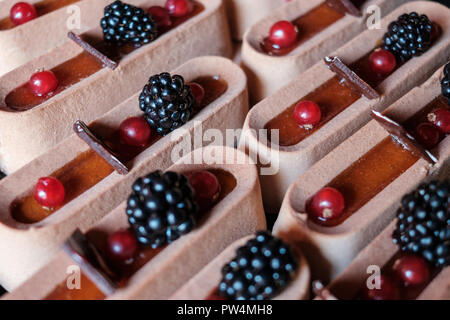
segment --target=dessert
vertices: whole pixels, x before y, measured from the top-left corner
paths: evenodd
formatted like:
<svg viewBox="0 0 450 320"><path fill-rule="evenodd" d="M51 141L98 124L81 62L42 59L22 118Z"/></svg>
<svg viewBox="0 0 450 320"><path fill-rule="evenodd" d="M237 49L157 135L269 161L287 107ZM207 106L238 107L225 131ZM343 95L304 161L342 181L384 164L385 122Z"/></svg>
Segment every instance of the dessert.
<svg viewBox="0 0 450 320"><path fill-rule="evenodd" d="M327 289L338 299L348 299L393 300L398 299L445 300L450 298L449 266L450 261L448 239L445 233L448 228L448 211L447 207L449 182L447 181L433 181L422 185L403 197L397 213L397 218L388 225L365 249L361 251L348 267L331 282ZM375 288L374 273L368 271L368 266L379 266L380 286ZM415 228L422 230L410 238L405 235ZM415 217L406 221L405 218L411 216ZM315 299L321 299L320 295ZM408 239L408 244L404 242Z"/></svg>
<svg viewBox="0 0 450 320"><path fill-rule="evenodd" d="M299 76L287 86L272 96L265 99L251 109L245 122L240 147L257 156L260 164L269 173L261 176L261 182L265 206L269 212L276 212L279 208L284 195L290 184L300 175L362 126L370 120L370 110L383 110L415 86L430 77L435 70L446 62L450 53L450 35L447 31L447 23L450 10L438 4L427 2L412 2L402 6L381 20L382 29L365 31L347 44ZM382 58L371 55L387 49L381 47L383 38L389 31L389 25L405 13L419 17L424 14L428 17L422 24L432 38L431 45L427 51L404 62L397 58L394 67L389 54L383 54ZM320 122L311 128L300 125L295 121L294 110L299 102L314 101L321 109ZM434 24L439 25L442 31L440 35L435 30ZM275 141L277 131L279 140ZM377 64L380 59L382 68Z"/></svg>
<svg viewBox="0 0 450 320"><path fill-rule="evenodd" d="M309 169L294 182L289 189L274 227L274 233L301 247L312 267L314 278L326 281L337 276L370 241L393 220L401 198L421 183L434 177L447 176L449 172L448 159L450 155L449 140L446 134L442 134L438 143L431 150L426 150L417 138L416 128L425 123L436 110L450 110L446 100L441 94L441 80L444 67L440 68L431 78L422 85L415 88L387 109L382 114L373 110L374 119ZM334 188L344 197L344 209L331 201L330 195L324 195L330 203L329 212L325 212L320 220L310 204L324 188Z"/></svg>
<svg viewBox="0 0 450 320"><path fill-rule="evenodd" d="M243 63L249 78L249 88L251 100L257 102L274 93L328 54L341 46L361 32L367 29L366 21L370 19L373 13L366 10L373 5L379 6L382 17L387 15L397 7L405 2L401 0L393 1L376 0L358 1L346 1L349 7L343 7L341 1L315 0L310 1L294 0L276 10L268 16L252 26L244 36L242 52ZM297 37L292 39L284 46L271 42L270 29L280 21L288 22L297 30Z"/></svg>
<svg viewBox="0 0 450 320"><path fill-rule="evenodd" d="M71 243L66 242L64 251L18 288L3 298L8 299L163 299L168 297L232 242L257 230L265 228L265 219L261 200L256 168L254 165L236 164L237 158L246 156L231 148L214 146L196 150L168 169L165 174L169 182L179 178L185 182L191 178L182 178L174 172L168 175L168 171L181 173L185 175L208 172L216 177L220 186L217 196L210 200L210 205L206 212L199 211L194 218L195 222L191 231L175 240L172 228L166 228L161 239L161 224L156 222L155 217L165 216L169 224L173 219L180 230L185 223L166 201L165 210L160 210L156 216L145 209L138 215L134 212L136 207L133 195L106 216L101 221L86 229L86 237L104 258L112 272L112 276L99 276L99 272L107 274L105 268L93 271L81 262L81 290L69 290L66 285L66 267L75 263L71 258L76 247ZM162 176L160 172L150 174L137 181L133 186L134 193L144 191L146 183L150 181L150 187L155 193L163 186L156 180ZM141 229L135 224L142 219L142 214L149 219L148 236L142 238L142 234L137 233L138 245L129 233ZM166 184L163 188L166 195L174 195L176 190ZM192 165L192 157L202 157L202 163ZM78 233L71 237L71 241L75 241L83 237ZM125 263L123 258L135 256L131 263ZM226 159L232 159L231 163L221 164ZM189 197L189 192L183 191L184 196ZM201 189L193 189L202 195ZM90 266L94 265L92 260L88 260ZM115 281L103 282L98 279ZM180 186L179 192L185 188Z"/></svg>
<svg viewBox="0 0 450 320"><path fill-rule="evenodd" d="M0 4L0 41L3 45L0 55L0 75L5 74L26 63L44 54L50 50L66 41L68 32L72 30L82 33L97 26L103 12L103 8L113 0L29 0L25 2L17 0L2 0ZM138 5L143 4L147 0L129 0L130 4Z"/></svg>
<svg viewBox="0 0 450 320"><path fill-rule="evenodd" d="M0 168L8 174L16 170L34 158L43 153L70 134L70 128L74 121L81 119L90 122L141 89L150 74L157 73L175 67L191 58L201 55L222 55L227 56L232 53L222 5L220 0L206 1L195 1L195 7L189 15L174 19L170 30L162 30L157 39L147 44L143 43L137 48L138 43L123 46L109 45L103 41L103 30L100 25L83 33L79 36L71 33L69 37L75 41L68 41L39 57L1 77L0 97L2 101L0 113L0 131L9 133L0 137L2 148L0 155ZM38 96L31 93L27 81L37 69L53 72L58 80L58 87L48 95ZM145 5L162 4L155 1L144 1ZM100 24L100 16L96 22ZM51 119L51 123L45 119Z"/></svg>
<svg viewBox="0 0 450 320"><path fill-rule="evenodd" d="M252 236L247 236L234 242L170 297L170 299L181 300L262 300L273 299L286 300L307 299L309 294L310 273L308 264L301 252L292 248L282 240L274 237L265 231Z"/></svg>
<svg viewBox="0 0 450 320"><path fill-rule="evenodd" d="M139 109L139 92L87 126L81 121L75 123L76 134L71 135L46 153L14 173L1 180L0 187L8 196L3 199L0 222L1 253L8 257L9 264L0 266L1 284L10 289L16 286L50 259L54 254L60 243L77 227L85 230L122 202L133 181L140 175L157 168L167 168L179 157L194 149L210 143L194 136L210 128L214 128L225 134L226 129L241 128L248 109L247 101L246 80L244 73L229 60L217 57L202 57L191 60L171 73L182 75L186 84L194 81L202 85L205 91L202 105L196 107L196 111L189 122L164 137L158 134L154 128L151 133L150 139L144 147L134 147L120 141L122 122L132 117L143 117L144 113ZM38 205L33 197L32 190L39 178L52 176L61 181L65 188L65 196L63 205L50 210ZM13 244L25 246L30 250L18 250ZM133 135L126 134L128 138L133 139Z"/></svg>

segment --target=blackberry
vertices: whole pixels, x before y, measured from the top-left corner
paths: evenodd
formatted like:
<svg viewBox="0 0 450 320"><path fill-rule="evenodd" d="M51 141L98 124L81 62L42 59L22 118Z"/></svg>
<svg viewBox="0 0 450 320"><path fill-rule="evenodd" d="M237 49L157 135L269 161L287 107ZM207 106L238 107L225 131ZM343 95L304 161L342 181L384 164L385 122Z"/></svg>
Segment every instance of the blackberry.
<svg viewBox="0 0 450 320"><path fill-rule="evenodd" d="M396 21L390 23L388 27L388 31L383 38L383 47L394 54L399 61L406 61L415 56L419 56L425 52L430 48L432 41L432 23L425 14L419 16L416 12L411 12L413 13L401 15Z"/></svg>
<svg viewBox="0 0 450 320"><path fill-rule="evenodd" d="M176 129L186 123L191 117L193 113L194 103L195 99L190 89L189 85L185 85L183 77L179 75L172 76L168 73L160 73L162 74L152 76L144 87L139 98L139 105L141 110L145 113L145 117L149 124L161 135L165 135Z"/></svg>
<svg viewBox="0 0 450 320"><path fill-rule="evenodd" d="M450 105L450 63L449 63L445 66L444 71L444 76L441 82L442 92L442 93L448 100Z"/></svg>
<svg viewBox="0 0 450 320"><path fill-rule="evenodd" d="M138 240L142 245L156 248L168 243L172 242L191 231L195 225L195 216L197 212L197 205L194 200L194 192L186 176L170 171L163 173L160 171L155 171L145 176L137 179L132 186L132 192L128 199L126 212L128 219L130 225L134 231Z"/></svg>
<svg viewBox="0 0 450 320"><path fill-rule="evenodd" d="M156 23L149 14L142 9L122 2L118 0L105 7L104 12L104 16L101 20L100 24L102 28L105 41L110 43L114 43L119 45L126 44L132 44L136 47L146 44L154 40L158 35Z"/></svg>
<svg viewBox="0 0 450 320"><path fill-rule="evenodd" d="M222 268L222 279L219 285L219 291L220 295L228 299L245 300L259 300L270 299L280 292L291 281L295 274L298 265L291 252L289 245L285 244L282 240L274 237L266 231L256 233L256 237L250 240L243 246L237 249L236 257Z"/></svg>
<svg viewBox="0 0 450 320"><path fill-rule="evenodd" d="M422 184L413 192L403 197L401 201L401 206L396 213L398 219L396 229L393 234L394 243L398 244L401 250L422 256L424 258L436 266L445 266L449 265L450 259L450 211L449 207L450 199L450 180L442 182L433 181L428 184Z"/></svg>

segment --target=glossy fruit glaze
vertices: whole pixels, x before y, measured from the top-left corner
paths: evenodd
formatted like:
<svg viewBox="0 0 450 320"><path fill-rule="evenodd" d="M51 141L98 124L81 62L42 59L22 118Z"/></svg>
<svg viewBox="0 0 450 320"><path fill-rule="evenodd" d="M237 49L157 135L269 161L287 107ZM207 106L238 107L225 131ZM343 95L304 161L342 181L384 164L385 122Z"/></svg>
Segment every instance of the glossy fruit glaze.
<svg viewBox="0 0 450 320"><path fill-rule="evenodd" d="M61 181L66 190L66 195L63 206L83 193L101 181L113 172L113 168L102 158L93 151L89 150L81 154L61 168L50 175ZM46 209L38 204L31 193L21 198L14 200L10 206L11 214L15 220L24 223L35 223L40 221L52 214L60 208ZM134 147L121 143L118 127L108 136L102 137L105 142L113 152L117 154L122 161L126 163L153 144L161 138L156 132L152 132L150 141L146 146L140 147ZM203 76L192 80L205 88L205 95L202 105L195 110L196 112L200 111L222 95L227 89L228 85L224 80L216 76ZM100 125L95 122L89 126L95 132Z"/></svg>

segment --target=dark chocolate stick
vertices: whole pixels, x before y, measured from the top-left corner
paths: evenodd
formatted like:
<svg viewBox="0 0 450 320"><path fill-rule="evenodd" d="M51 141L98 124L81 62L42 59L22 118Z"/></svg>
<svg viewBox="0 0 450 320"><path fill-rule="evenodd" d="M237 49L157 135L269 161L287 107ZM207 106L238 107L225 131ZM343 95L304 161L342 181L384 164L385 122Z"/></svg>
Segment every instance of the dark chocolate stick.
<svg viewBox="0 0 450 320"><path fill-rule="evenodd" d="M86 276L107 296L108 296L114 293L117 287L117 283L112 279L113 273L109 268L101 255L96 248L79 229L76 229L72 235L63 243L62 248L80 267Z"/></svg>
<svg viewBox="0 0 450 320"><path fill-rule="evenodd" d="M118 64L96 49L91 45L82 39L81 37L70 31L68 34L68 37L85 50L85 51L93 56L101 62L106 66L113 70L118 66Z"/></svg>
<svg viewBox="0 0 450 320"><path fill-rule="evenodd" d="M83 121L78 120L74 123L73 128L76 134L84 141L98 154L114 168L116 172L123 175L128 174L129 170L112 152L101 140L92 133L88 127Z"/></svg>
<svg viewBox="0 0 450 320"><path fill-rule="evenodd" d="M363 80L337 57L330 57L326 56L324 60L329 69L338 75L346 80L346 84L354 90L369 99L378 99L380 96L377 91L368 84Z"/></svg>
<svg viewBox="0 0 450 320"><path fill-rule="evenodd" d="M346 14L347 13L354 16L358 17L362 17L362 14L360 10L349 0L326 0L327 4L334 9L342 14Z"/></svg>
<svg viewBox="0 0 450 320"><path fill-rule="evenodd" d="M432 164L437 164L438 160L432 153L421 146L414 137L409 134L403 127L402 125L396 122L388 117L377 111L372 110L372 116L392 137L406 149L416 155L423 158L427 161Z"/></svg>
<svg viewBox="0 0 450 320"><path fill-rule="evenodd" d="M328 289L324 287L323 283L321 281L315 280L317 281L313 281L312 285L312 289L315 295L319 297L323 300L338 300Z"/></svg>

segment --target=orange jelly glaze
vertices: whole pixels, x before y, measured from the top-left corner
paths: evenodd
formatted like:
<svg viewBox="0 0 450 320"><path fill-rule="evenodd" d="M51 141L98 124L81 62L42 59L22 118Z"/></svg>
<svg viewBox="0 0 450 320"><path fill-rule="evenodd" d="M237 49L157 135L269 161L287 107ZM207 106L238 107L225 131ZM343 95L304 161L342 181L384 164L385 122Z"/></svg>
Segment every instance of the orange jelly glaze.
<svg viewBox="0 0 450 320"><path fill-rule="evenodd" d="M322 114L321 122L312 129L307 129L297 124L293 117L293 113L298 102L292 105L268 122L265 127L268 131L273 130L279 130L279 146L289 146L297 144L308 137L315 132L341 112L361 98L361 95L353 90L342 82L340 76L335 76L298 101L303 101L308 100L317 103L320 107ZM350 66L361 78L373 87L377 87L385 78L373 73L370 69L369 60L369 53L350 65Z"/></svg>
<svg viewBox="0 0 450 320"><path fill-rule="evenodd" d="M52 69L59 82L56 90L48 95L40 97L36 95L31 91L28 82L9 92L5 99L6 108L16 111L25 111L37 106L59 93L63 91L84 79L94 74L103 68L102 63L97 59L88 53L84 51L82 53L58 65ZM127 54L137 49L129 45L118 47L106 44L105 42L93 39L88 39L85 35L84 40L91 44L104 54L113 60L118 61ZM203 11L203 6L199 3L195 2L194 10L189 14L180 18L173 18L172 29L178 26L189 19ZM165 30L159 34L163 34L169 30Z"/></svg>
<svg viewBox="0 0 450 320"><path fill-rule="evenodd" d="M320 223L329 226L336 225L342 222L359 209L414 164L418 159L417 157L397 143L391 137L387 137L369 151L333 180L328 186L333 187L340 191L344 197L346 206L341 219L326 223Z"/></svg>
<svg viewBox="0 0 450 320"><path fill-rule="evenodd" d="M307 100L316 102L320 107L322 114L321 122L312 129L306 129L298 125L292 116L297 102L291 106L267 123L265 127L268 131L273 130L279 130L279 146L289 146L294 145L305 139L315 132L341 112L360 98L361 96L346 85L341 83L339 77L337 75L301 99L302 100Z"/></svg>
<svg viewBox="0 0 450 320"><path fill-rule="evenodd" d="M39 17L46 14L66 6L79 1L81 0L43 0L45 1L41 1L34 4L37 14L38 18ZM17 26L11 21L9 17L0 20L0 31L2 30L11 29Z"/></svg>
<svg viewBox="0 0 450 320"><path fill-rule="evenodd" d="M63 206L95 185L113 172L113 168L102 158L92 150L89 150L80 154L73 160L50 175L61 181L65 187L66 193L66 197ZM10 207L12 217L17 221L24 223L35 223L44 219L59 209L59 208L50 209L42 207L37 203L32 194L30 194L24 198L13 201ZM195 111L199 111L221 96L227 89L227 83L218 77L214 76L205 76L192 80L205 88L205 96L202 105ZM112 137L104 139L113 150L118 153L120 159L125 162L130 160L161 138L153 131L151 141L145 148L134 148L121 144L116 130ZM90 127L95 127L95 121Z"/></svg>
<svg viewBox="0 0 450 320"><path fill-rule="evenodd" d="M336 188L343 194L346 206L341 218L333 221L324 222L320 222L321 225L330 226L338 225L358 210L407 170L416 163L419 158L404 148L390 137L387 137L369 151L331 181L328 186ZM405 122L405 127L411 132L421 123L427 121L427 114L434 110L442 108L449 109L446 99L442 96L439 96L417 113Z"/></svg>
<svg viewBox="0 0 450 320"><path fill-rule="evenodd" d="M303 43L344 17L344 15L336 11L324 2L323 3L312 9L303 15L291 22L297 27L299 35L296 43L289 47L285 48L274 48L267 38L264 39L261 44L261 48L266 54L279 56L288 54Z"/></svg>
<svg viewBox="0 0 450 320"><path fill-rule="evenodd" d="M48 300L100 300L106 298L106 297L91 280L82 273L81 282L81 289L68 289L65 281L58 285L45 299ZM119 286L125 286L129 278L160 252L165 248L163 247L157 249L145 248L140 248L137 258L127 263L113 265L112 268L118 275ZM221 186L221 191L216 203L220 202L224 198L235 188L237 183L235 177L229 172L219 169L212 169L207 171L209 171L217 177ZM97 247L105 249L107 235L102 235L101 239L91 239L92 242L96 244ZM201 225L208 216L207 212L201 213L198 220ZM88 238L93 238L93 233L91 236L88 232Z"/></svg>

